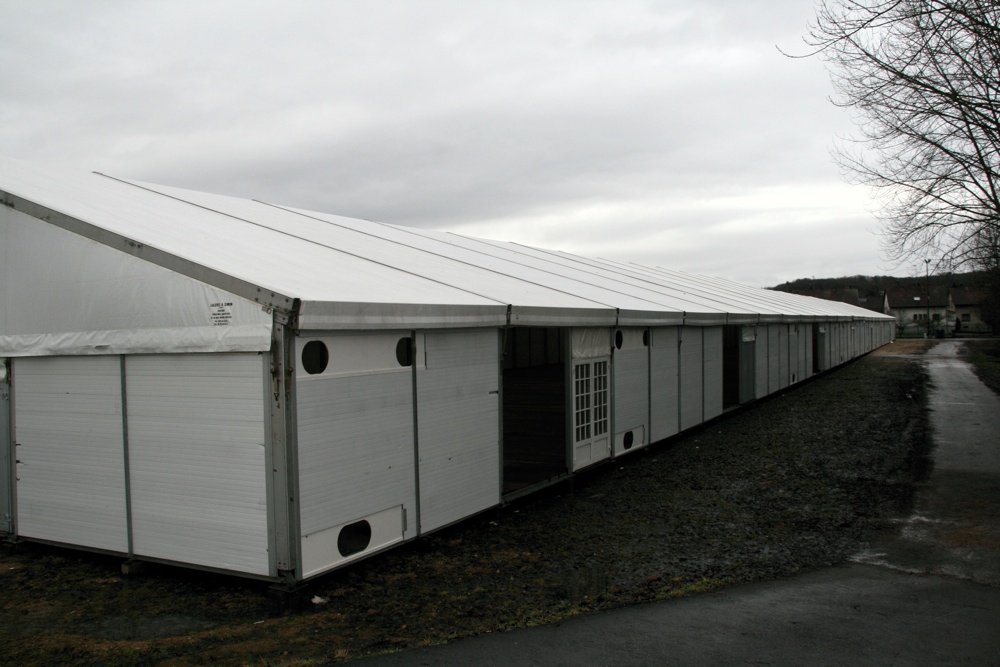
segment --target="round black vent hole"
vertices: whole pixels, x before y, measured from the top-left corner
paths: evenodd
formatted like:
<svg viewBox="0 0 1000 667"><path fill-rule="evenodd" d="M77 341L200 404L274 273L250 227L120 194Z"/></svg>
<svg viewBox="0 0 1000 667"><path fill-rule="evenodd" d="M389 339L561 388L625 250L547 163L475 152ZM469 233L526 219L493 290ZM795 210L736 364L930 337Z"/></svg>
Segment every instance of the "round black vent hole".
<svg viewBox="0 0 1000 667"><path fill-rule="evenodd" d="M370 545L372 534L371 524L366 520L362 520L347 525L342 528L338 536L337 545L339 553L343 557L347 557L365 550Z"/></svg>
<svg viewBox="0 0 1000 667"><path fill-rule="evenodd" d="M622 331L618 330L615 335L615 345L617 349L621 349L623 344L624 337Z"/></svg>
<svg viewBox="0 0 1000 667"><path fill-rule="evenodd" d="M403 337L397 342L396 351L396 357L400 366L408 367L412 365L412 339L409 337Z"/></svg>
<svg viewBox="0 0 1000 667"><path fill-rule="evenodd" d="M326 344L321 341L314 340L307 343L302 350L302 365L307 374L313 375L322 373L327 367L329 360L329 353Z"/></svg>
<svg viewBox="0 0 1000 667"><path fill-rule="evenodd" d="M634 436L632 431L629 431L624 434L623 441L623 445L624 449L628 450L633 446L634 440Z"/></svg>

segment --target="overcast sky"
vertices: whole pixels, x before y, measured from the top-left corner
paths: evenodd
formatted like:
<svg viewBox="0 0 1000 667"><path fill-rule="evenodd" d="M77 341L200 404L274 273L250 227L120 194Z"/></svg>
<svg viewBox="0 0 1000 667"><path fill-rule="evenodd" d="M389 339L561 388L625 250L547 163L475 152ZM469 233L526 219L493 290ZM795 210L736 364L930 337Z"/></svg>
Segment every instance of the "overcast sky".
<svg viewBox="0 0 1000 667"><path fill-rule="evenodd" d="M717 276L763 287L794 278L886 273L867 189L845 183L828 153L837 135L850 133L850 116L827 101L833 90L821 61L784 58L775 47L797 52L814 10L811 0L735 0L452 2L361 0L278 2L233 1L97 2L4 0L0 8L0 155L397 224L432 228Z"/></svg>

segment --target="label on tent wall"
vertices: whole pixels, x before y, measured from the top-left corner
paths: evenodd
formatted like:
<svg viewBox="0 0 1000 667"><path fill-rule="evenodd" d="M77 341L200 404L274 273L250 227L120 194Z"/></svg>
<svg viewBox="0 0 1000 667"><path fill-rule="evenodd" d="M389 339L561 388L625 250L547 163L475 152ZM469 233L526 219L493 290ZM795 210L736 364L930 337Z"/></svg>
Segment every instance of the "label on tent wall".
<svg viewBox="0 0 1000 667"><path fill-rule="evenodd" d="M228 302L220 302L210 304L210 319L213 326L228 326L232 323L233 315L232 310L234 303L230 301Z"/></svg>

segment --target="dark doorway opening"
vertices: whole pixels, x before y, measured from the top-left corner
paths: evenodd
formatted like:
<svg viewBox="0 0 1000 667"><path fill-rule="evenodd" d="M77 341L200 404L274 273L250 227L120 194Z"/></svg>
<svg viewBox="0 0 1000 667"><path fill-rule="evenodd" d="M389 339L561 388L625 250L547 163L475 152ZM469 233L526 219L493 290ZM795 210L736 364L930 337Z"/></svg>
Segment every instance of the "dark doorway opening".
<svg viewBox="0 0 1000 667"><path fill-rule="evenodd" d="M740 367L741 327L734 325L723 326L723 409L734 407L740 405Z"/></svg>
<svg viewBox="0 0 1000 667"><path fill-rule="evenodd" d="M503 364L503 494L509 494L569 472L566 438L566 369L565 365L566 333L558 328L511 327L506 330L504 339Z"/></svg>
<svg viewBox="0 0 1000 667"><path fill-rule="evenodd" d="M820 352L821 348L821 341L823 338L823 328L818 324L813 324L812 339L812 370L813 374L817 374L823 370L823 364L821 364Z"/></svg>

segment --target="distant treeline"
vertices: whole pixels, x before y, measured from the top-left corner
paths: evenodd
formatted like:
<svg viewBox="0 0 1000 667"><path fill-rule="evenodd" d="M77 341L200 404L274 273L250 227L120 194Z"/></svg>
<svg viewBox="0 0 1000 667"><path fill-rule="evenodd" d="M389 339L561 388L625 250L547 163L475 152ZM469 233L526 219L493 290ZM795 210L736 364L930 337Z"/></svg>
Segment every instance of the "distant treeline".
<svg viewBox="0 0 1000 667"><path fill-rule="evenodd" d="M857 289L860 297L876 296L895 287L926 287L929 279L931 287L960 288L971 290L986 290L989 283L987 272L968 272L966 273L944 273L909 277L881 276L867 276L861 275L833 278L801 278L774 286L773 290L789 292L823 290Z"/></svg>

